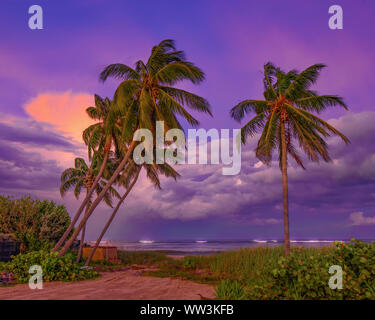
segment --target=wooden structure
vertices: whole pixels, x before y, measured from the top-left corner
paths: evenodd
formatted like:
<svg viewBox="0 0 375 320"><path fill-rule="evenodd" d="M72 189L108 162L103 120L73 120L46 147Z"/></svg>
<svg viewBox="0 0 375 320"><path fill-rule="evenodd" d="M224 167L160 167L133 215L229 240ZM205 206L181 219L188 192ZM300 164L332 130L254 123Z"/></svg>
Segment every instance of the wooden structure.
<svg viewBox="0 0 375 320"><path fill-rule="evenodd" d="M14 240L14 239L11 235L5 234L0 234L0 262L6 262L11 261L11 257L20 253L20 242Z"/></svg>
<svg viewBox="0 0 375 320"><path fill-rule="evenodd" d="M117 247L111 246L99 246L96 250L92 259L92 261L101 261L106 260L110 262L116 263L118 261L117 252ZM90 255L93 249L92 247L85 247L83 248L82 257L87 259Z"/></svg>

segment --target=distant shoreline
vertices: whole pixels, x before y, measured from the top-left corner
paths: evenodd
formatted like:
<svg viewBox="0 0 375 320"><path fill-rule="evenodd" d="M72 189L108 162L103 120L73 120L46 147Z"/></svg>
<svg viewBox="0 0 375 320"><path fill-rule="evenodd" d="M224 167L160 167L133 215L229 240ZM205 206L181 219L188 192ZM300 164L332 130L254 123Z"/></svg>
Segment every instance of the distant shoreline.
<svg viewBox="0 0 375 320"><path fill-rule="evenodd" d="M114 246L123 251L136 251L140 252L145 251L162 253L170 257L185 256L208 256L228 251L234 251L247 248L255 248L260 246L269 247L278 247L283 245L283 241L277 240L262 240L240 241L214 241L210 240L204 241L202 240L198 241L192 240L180 241L158 242L149 240L140 242L129 242L112 240L103 242L102 246ZM335 240L292 240L291 246L298 247L302 246L307 247L322 247L334 245ZM341 240L341 242L349 243L349 240ZM361 240L367 242L373 242L373 240Z"/></svg>

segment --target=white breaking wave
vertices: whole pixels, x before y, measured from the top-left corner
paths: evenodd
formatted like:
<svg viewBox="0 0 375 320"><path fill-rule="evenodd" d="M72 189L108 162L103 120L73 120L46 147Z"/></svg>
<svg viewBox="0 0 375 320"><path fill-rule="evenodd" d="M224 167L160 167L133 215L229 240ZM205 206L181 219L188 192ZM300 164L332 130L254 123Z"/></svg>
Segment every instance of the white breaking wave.
<svg viewBox="0 0 375 320"><path fill-rule="evenodd" d="M154 240L140 240L139 242L143 244L149 244L154 243Z"/></svg>
<svg viewBox="0 0 375 320"><path fill-rule="evenodd" d="M296 243L294 242L307 243L330 243L335 241L332 240L291 240L291 242L292 242Z"/></svg>

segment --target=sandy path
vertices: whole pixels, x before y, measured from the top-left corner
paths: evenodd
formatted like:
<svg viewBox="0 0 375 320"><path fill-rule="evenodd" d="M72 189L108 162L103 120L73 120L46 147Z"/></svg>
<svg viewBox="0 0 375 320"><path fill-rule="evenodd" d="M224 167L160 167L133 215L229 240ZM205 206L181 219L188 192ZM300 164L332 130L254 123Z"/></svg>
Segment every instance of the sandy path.
<svg viewBox="0 0 375 320"><path fill-rule="evenodd" d="M149 277L139 275L136 271L128 270L129 271L105 272L99 279L74 282L58 282L44 283L44 288L41 290L36 289L32 290L26 285L22 284L11 287L0 287L0 300L84 300L94 300L98 299L109 300L188 300L200 299L199 294L208 298L214 298L214 290L212 286L203 284L199 284L189 281L177 279Z"/></svg>

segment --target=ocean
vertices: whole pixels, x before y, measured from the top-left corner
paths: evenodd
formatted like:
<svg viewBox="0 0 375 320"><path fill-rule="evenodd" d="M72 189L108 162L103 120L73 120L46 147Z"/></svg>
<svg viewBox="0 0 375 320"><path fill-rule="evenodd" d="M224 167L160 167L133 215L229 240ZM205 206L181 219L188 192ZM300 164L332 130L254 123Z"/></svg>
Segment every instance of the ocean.
<svg viewBox="0 0 375 320"><path fill-rule="evenodd" d="M119 250L136 251L164 251L171 255L206 255L231 250L237 250L243 248L262 246L279 246L283 244L282 240L256 240L232 241L215 241L197 240L175 241L164 241L142 240L135 242L120 241L112 240L102 241L100 245L107 246L116 246ZM297 246L311 246L318 247L332 245L335 240L291 240L291 244ZM96 241L90 241L89 244L93 245ZM350 240L337 240L340 241L347 242ZM362 240L368 242L372 242L372 240Z"/></svg>

